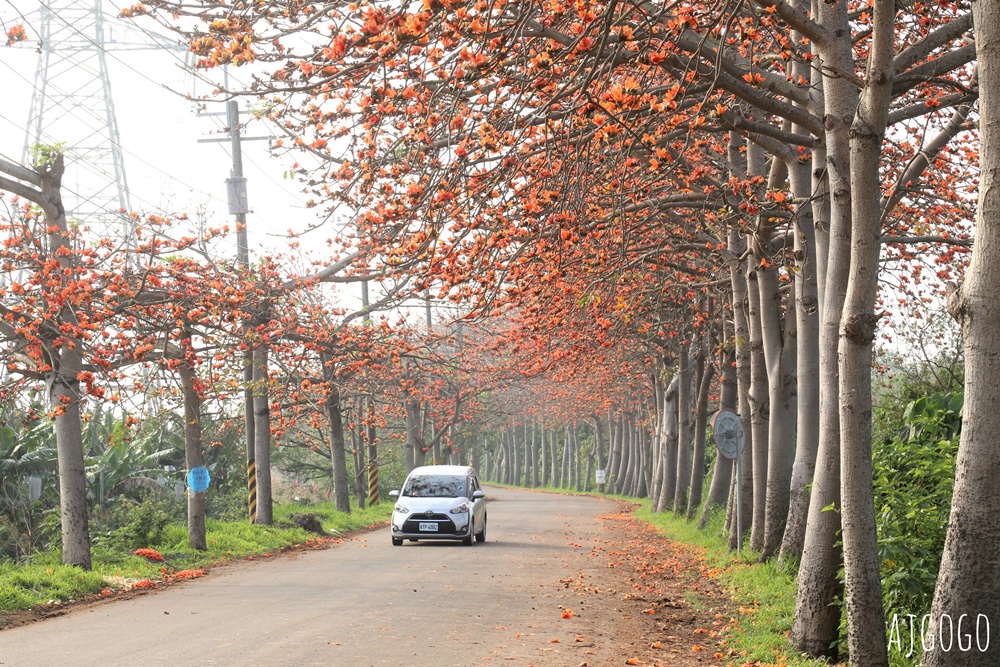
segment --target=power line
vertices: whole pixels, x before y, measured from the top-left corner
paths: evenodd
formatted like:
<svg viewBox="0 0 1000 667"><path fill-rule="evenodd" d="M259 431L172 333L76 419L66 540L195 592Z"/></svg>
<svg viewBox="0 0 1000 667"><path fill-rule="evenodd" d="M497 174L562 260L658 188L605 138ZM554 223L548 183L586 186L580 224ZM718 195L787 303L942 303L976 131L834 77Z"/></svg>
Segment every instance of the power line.
<svg viewBox="0 0 1000 667"><path fill-rule="evenodd" d="M180 95L161 82L153 79L144 72L113 53L96 39L92 38L54 9L51 2L40 1L40 5L46 10L60 23L102 53L107 55L146 82L175 94ZM85 112L81 113L78 106L71 110L65 107L65 100L71 98L51 84L47 87L65 99L56 101L57 106L62 114L71 115L85 128L89 136L101 133L106 125L103 120L90 106L84 105ZM186 189L218 203L223 201L220 197L195 187L167 172L135 152L127 149L118 141L112 140L112 145L118 150ZM152 50L158 53L166 52L186 71L190 72L201 81L217 87L216 83L193 71L189 65L173 50L163 43L164 37L130 21L126 25L135 28L156 41ZM288 196L298 196L275 179L259 162L248 156L248 161L269 181ZM4 61L5 67L27 84L39 95L44 93L37 86ZM237 77L231 76L237 85L245 88L246 84ZM91 173L101 174L85 163L83 168ZM1 115L4 121L15 127L20 125ZM28 20L11 2L7 1L23 19ZM78 193L67 187L67 191L82 199ZM120 7L113 3L109 3L120 11ZM147 198L140 198L144 201L148 202ZM49 139L48 132L44 136Z"/></svg>
<svg viewBox="0 0 1000 667"><path fill-rule="evenodd" d="M224 199L200 189L180 179L147 160L139 154L123 146L120 142L116 142L117 147L132 158L143 164L187 189L211 199L219 203L224 203ZM25 77L4 61L0 61L8 69L39 94L41 93L36 84ZM85 117L75 117L89 130L93 132L99 131L99 129L87 122ZM0 113L0 118L16 128L23 130L23 126ZM81 165L95 175L101 175L84 161ZM95 120L100 121L91 109L87 109L85 114ZM58 140L46 133L45 138L48 143L54 143ZM75 196L81 197L80 193L74 191L69 188L65 189ZM9 157L5 158L15 163L20 161ZM148 203L152 203L144 199Z"/></svg>

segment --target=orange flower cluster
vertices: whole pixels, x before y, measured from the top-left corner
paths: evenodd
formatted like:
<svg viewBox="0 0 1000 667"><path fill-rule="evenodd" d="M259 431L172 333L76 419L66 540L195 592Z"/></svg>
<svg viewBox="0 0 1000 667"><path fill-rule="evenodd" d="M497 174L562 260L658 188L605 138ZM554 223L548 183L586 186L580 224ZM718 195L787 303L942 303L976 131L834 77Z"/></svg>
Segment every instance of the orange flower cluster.
<svg viewBox="0 0 1000 667"><path fill-rule="evenodd" d="M19 24L14 26L8 30L6 32L7 45L10 46L18 42L27 41L27 34L24 26Z"/></svg>
<svg viewBox="0 0 1000 667"><path fill-rule="evenodd" d="M183 570L170 575L169 579L191 579L205 576L206 573L204 569L196 569L192 570Z"/></svg>
<svg viewBox="0 0 1000 667"><path fill-rule="evenodd" d="M164 557L160 553L153 549L149 548L140 548L133 552L136 556L143 557L151 561L160 562L164 562Z"/></svg>

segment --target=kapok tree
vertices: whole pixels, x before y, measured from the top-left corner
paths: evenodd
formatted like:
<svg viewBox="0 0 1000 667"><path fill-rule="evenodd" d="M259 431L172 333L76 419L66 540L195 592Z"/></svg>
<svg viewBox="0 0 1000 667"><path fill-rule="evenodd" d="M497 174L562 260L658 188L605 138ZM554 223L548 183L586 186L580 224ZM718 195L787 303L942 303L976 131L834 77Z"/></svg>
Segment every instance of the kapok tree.
<svg viewBox="0 0 1000 667"><path fill-rule="evenodd" d="M6 283L0 330L16 352L8 357L8 371L44 381L48 391L50 414L55 426L59 468L63 563L90 569L91 559L81 421L81 403L93 377L84 369L87 342L101 329L101 319L91 320L91 301L98 300L93 253L83 248L78 235L68 224L60 193L64 161L60 152L45 153L32 170L0 159L0 188L26 200L38 208L13 203L13 215L2 224L8 236L3 249L5 270L11 273Z"/></svg>
<svg viewBox="0 0 1000 667"><path fill-rule="evenodd" d="M943 110L969 103L977 95L969 72L975 49L961 41L972 21L962 7L875 5L875 12L850 16L847 3L818 3L811 13L799 4L759 0L749 5L605 5L517 7L504 3L440 3L422 9L383 4L328 8L259 6L253 14L211 22L192 41L206 64L272 58L287 63L259 88L292 92L277 112L304 149L330 156L329 178L317 179L319 196L336 181L335 196L358 210L364 233L391 266L438 265L458 272L470 266L463 258L495 257L481 273L493 284L518 266L522 218L510 216L510 207L523 196L527 209L553 213L524 225L527 239L562 233L573 218L553 203L569 190L533 190L534 174L517 170L532 155L583 157L590 167L609 160L608 142L622 142L635 166L675 158L668 144L715 118L787 162L791 176L809 191L794 198L812 202L815 222L830 221L816 242L818 345L821 410L799 412L820 415L817 471L800 579L800 609L792 637L809 652L825 652L837 634L830 603L836 579L836 517L821 516L821 509L845 499L845 548L853 659L883 663L871 505L866 349L870 351L882 226L899 200L885 194L881 149L887 125L928 117L940 138L923 146L934 153L963 127L946 122ZM609 215L645 210L667 197L664 189L643 192L637 201L616 181L598 179ZM281 39L296 30L315 30L317 16L341 19L331 34L312 44ZM906 189L927 170L904 170ZM668 133L637 132L649 120ZM333 140L350 134L346 152ZM840 462L853 471L841 477ZM217 18L211 6L201 16Z"/></svg>

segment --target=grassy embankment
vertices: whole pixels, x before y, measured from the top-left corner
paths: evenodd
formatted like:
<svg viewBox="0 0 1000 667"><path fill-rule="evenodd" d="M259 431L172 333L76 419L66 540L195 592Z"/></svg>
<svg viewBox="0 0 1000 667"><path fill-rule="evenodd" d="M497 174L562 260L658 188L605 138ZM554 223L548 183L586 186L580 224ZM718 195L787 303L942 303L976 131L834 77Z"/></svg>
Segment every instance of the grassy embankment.
<svg viewBox="0 0 1000 667"><path fill-rule="evenodd" d="M795 609L796 589L795 573L792 568L773 559L765 563L759 563L759 553L745 550L739 555L729 551L726 538L722 534L723 515L719 512L702 531L698 529L695 521L689 522L671 512L653 513L650 501L642 501L635 513L636 518L657 527L672 540L689 546L705 564L705 571L718 582L736 605L732 617L736 619L727 630L727 644L735 653L728 664L788 667L817 667L828 662L806 658L790 649L788 639Z"/></svg>
<svg viewBox="0 0 1000 667"><path fill-rule="evenodd" d="M177 524L168 525L157 543L145 546L163 557L163 561L134 555L132 551L111 549L99 544L93 548L93 569L88 572L76 567L61 565L59 552L37 553L29 563L0 562L0 613L27 609L54 602L65 602L96 594L109 596L132 587L152 588L176 578L193 578L201 575L206 567L233 559L270 557L286 548L319 548L324 542L337 540L349 533L387 520L393 504L384 502L378 506L345 514L336 511L331 503L307 506L279 505L274 506L275 526L252 525L244 522L207 521L207 551L197 551L188 546L186 526ZM292 524L287 517L294 513L315 514L332 538L321 538Z"/></svg>

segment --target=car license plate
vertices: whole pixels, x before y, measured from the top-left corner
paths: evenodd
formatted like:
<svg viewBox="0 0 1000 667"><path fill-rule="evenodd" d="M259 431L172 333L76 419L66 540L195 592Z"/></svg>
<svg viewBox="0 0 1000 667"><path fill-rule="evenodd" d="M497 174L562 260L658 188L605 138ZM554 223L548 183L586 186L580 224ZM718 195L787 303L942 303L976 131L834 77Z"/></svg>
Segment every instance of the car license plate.
<svg viewBox="0 0 1000 667"><path fill-rule="evenodd" d="M419 530L423 532L437 532L438 528L437 523L430 522L428 523L421 522L419 525Z"/></svg>

